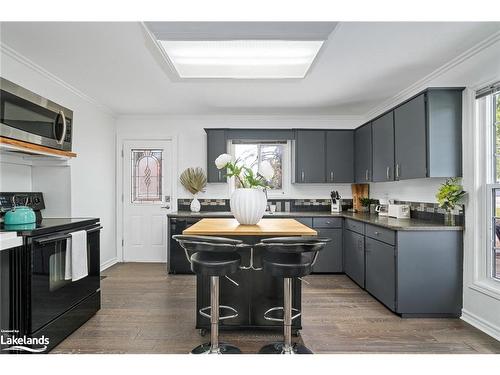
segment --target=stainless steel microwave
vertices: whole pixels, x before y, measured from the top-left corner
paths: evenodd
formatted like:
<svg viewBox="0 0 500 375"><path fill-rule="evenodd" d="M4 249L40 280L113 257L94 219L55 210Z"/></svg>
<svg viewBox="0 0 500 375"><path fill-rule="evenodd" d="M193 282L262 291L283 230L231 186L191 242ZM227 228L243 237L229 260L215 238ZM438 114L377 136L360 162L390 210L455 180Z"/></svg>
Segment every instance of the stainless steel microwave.
<svg viewBox="0 0 500 375"><path fill-rule="evenodd" d="M72 130L73 112L66 108L28 90L12 82L0 77L0 136L31 143L41 145L60 150L71 151L72 147Z"/></svg>

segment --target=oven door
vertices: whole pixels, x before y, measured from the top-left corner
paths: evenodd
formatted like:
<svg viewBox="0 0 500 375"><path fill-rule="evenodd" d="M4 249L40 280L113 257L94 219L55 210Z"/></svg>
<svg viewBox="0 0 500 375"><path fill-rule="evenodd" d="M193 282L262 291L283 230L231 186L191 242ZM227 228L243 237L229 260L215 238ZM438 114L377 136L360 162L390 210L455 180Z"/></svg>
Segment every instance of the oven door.
<svg viewBox="0 0 500 375"><path fill-rule="evenodd" d="M87 229L87 250L88 276L75 282L66 278L66 266L67 244L71 232L60 232L41 237L32 238L31 265L31 328L29 332L33 333L77 304L84 299L97 291L100 287L100 240L99 236L101 227L97 225Z"/></svg>
<svg viewBox="0 0 500 375"><path fill-rule="evenodd" d="M71 143L72 111L35 94L7 80L0 78L0 135L5 137L28 142L62 150L71 151Z"/></svg>

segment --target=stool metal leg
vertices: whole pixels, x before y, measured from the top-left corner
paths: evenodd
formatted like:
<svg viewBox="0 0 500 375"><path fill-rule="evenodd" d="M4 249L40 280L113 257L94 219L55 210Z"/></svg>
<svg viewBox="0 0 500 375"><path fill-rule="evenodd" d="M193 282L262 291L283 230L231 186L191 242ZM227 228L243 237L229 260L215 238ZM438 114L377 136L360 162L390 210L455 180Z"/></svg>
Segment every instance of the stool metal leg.
<svg viewBox="0 0 500 375"><path fill-rule="evenodd" d="M210 315L211 329L210 334L211 340L209 344L204 344L200 345L191 351L192 354L240 354L241 350L235 346L223 343L219 343L219 320L220 315L219 310L219 276L210 276L210 298L211 302L210 309Z"/></svg>
<svg viewBox="0 0 500 375"><path fill-rule="evenodd" d="M218 328L219 318L219 277L212 275L210 284L211 284L211 319L211 334L210 332L211 340L211 346L210 353L220 353L219 348L219 332Z"/></svg>
<svg viewBox="0 0 500 375"><path fill-rule="evenodd" d="M284 341L283 352L289 355L292 351L292 335L291 331L292 321L292 278L284 278Z"/></svg>
<svg viewBox="0 0 500 375"><path fill-rule="evenodd" d="M294 344L292 342L292 278L284 278L284 295L283 318L283 330L284 338L283 342L280 342L267 345L261 348L259 352L261 354L312 354L312 351L302 345Z"/></svg>

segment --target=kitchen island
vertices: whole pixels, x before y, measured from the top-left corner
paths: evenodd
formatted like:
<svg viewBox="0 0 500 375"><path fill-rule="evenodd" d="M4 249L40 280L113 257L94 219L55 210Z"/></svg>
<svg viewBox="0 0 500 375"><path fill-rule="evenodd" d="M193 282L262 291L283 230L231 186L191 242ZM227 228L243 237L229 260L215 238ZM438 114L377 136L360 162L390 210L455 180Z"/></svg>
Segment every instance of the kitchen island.
<svg viewBox="0 0 500 375"><path fill-rule="evenodd" d="M272 276L261 269L263 253L259 249L253 250L247 249L239 251L242 258L241 269L236 273L229 276L240 286L237 286L226 278L220 278L220 305L226 305L235 308L238 312L238 317L231 319L220 321L220 329L282 329L281 323L264 319L264 312L272 307L283 306L283 281ZM318 232L294 219L287 218L279 219L262 219L257 225L241 225L233 218L204 218L182 232L186 235L197 235L220 236L239 239L250 245L256 244L263 238L286 236L316 236ZM197 275L196 298L196 311L210 304L210 296L209 277ZM293 291L292 306L297 309L301 310L301 280L294 280L292 287ZM196 313L196 327L203 335L209 329L210 321ZM293 321L292 331L297 332L301 327L301 321L300 317Z"/></svg>

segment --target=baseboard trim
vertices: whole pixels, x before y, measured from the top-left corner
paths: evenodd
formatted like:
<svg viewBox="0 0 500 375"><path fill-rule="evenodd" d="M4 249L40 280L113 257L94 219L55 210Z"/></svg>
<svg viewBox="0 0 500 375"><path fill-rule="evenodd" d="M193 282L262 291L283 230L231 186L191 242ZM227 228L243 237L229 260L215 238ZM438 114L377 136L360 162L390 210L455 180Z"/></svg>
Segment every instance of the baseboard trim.
<svg viewBox="0 0 500 375"><path fill-rule="evenodd" d="M115 257L101 264L100 269L101 272L112 266L117 263L118 263L118 259Z"/></svg>
<svg viewBox="0 0 500 375"><path fill-rule="evenodd" d="M500 342L500 328L481 318L475 314L471 313L464 309L463 308L461 319L487 334Z"/></svg>

